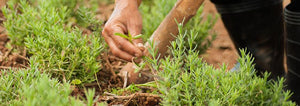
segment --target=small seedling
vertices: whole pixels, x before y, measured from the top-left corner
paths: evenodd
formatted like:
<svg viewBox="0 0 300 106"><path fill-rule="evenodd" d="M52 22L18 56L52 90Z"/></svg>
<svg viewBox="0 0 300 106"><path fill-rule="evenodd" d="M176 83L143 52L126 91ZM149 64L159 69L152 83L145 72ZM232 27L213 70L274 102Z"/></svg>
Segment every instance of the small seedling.
<svg viewBox="0 0 300 106"><path fill-rule="evenodd" d="M82 83L82 81L78 79L75 79L71 81L71 84L76 85L78 85Z"/></svg>
<svg viewBox="0 0 300 106"><path fill-rule="evenodd" d="M134 39L138 39L142 37L142 34L141 34L134 36L131 35L129 31L128 34L129 35L127 35L120 33L115 33L115 35L119 36L126 39L130 42L131 42L132 44Z"/></svg>

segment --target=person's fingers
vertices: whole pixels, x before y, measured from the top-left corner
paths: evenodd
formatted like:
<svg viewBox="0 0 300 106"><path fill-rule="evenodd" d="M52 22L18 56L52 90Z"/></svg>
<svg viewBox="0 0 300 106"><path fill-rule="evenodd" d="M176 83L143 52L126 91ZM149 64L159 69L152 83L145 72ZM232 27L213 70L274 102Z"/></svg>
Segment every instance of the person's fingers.
<svg viewBox="0 0 300 106"><path fill-rule="evenodd" d="M122 33L122 31L120 29L116 28L114 29L113 29L112 33L110 33L111 38L112 38L118 47L122 50L129 53L130 54L135 56L138 57L142 56L143 53L142 52L139 48L130 42L126 39L119 36L113 35L116 33Z"/></svg>
<svg viewBox="0 0 300 106"><path fill-rule="evenodd" d="M133 56L119 49L116 45L113 39L108 36L108 35L104 33L102 34L105 39L105 40L109 46L113 55L114 55L125 60L130 61L134 58Z"/></svg>

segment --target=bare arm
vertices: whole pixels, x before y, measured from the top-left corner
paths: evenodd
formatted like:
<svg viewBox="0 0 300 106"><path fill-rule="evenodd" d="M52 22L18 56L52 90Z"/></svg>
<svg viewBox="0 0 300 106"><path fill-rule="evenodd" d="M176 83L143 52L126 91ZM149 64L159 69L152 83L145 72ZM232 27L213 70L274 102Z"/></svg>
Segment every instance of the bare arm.
<svg viewBox="0 0 300 106"><path fill-rule="evenodd" d="M178 27L176 21L179 22L183 22L184 20L184 24L190 20L197 12L204 0L178 0L176 4L171 11L166 17L156 30L152 35L150 39L156 43L155 48L157 48L159 53L162 55L165 53L168 48L166 48L170 45L170 41L172 41L176 38L170 34L177 35L178 33ZM148 55L147 51L146 50L146 55Z"/></svg>
<svg viewBox="0 0 300 106"><path fill-rule="evenodd" d="M177 35L178 31L178 27L177 24L175 20L177 20L177 22L181 22L184 20L185 23L194 16L204 0L178 0L176 4L171 11L163 21L152 35L150 39L155 43L155 48L158 49L158 53L162 55L164 55L164 54L168 48L166 47L170 45L170 41L172 41L176 38L170 34ZM128 84L133 83L137 84L141 83L145 83L146 82L141 82L139 75L141 75L139 73L135 72L135 68L133 67L134 63L127 63L122 69L119 74L122 78L123 77L127 75L130 76L128 80ZM150 56L146 48L145 55ZM145 46L149 47L149 44Z"/></svg>

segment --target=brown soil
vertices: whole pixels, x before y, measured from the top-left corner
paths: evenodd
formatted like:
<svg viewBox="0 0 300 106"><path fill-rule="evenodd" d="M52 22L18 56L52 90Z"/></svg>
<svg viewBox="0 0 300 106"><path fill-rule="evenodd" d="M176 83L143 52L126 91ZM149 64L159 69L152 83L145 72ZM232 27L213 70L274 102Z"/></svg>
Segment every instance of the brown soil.
<svg viewBox="0 0 300 106"><path fill-rule="evenodd" d="M211 64L217 68L219 68L222 64L226 64L228 66L227 69L229 69L233 68L236 63L237 57L238 59L238 54L230 37L221 19L219 18L213 29L216 32L217 36L215 41L213 42L211 47L207 50L205 54L202 55L204 60L208 63ZM208 0L203 4L205 4L204 14L218 14L216 9L213 3L212 3ZM289 2L290 4L290 0L284 0L283 5L284 6L286 6Z"/></svg>
<svg viewBox="0 0 300 106"><path fill-rule="evenodd" d="M4 27L3 26L3 21L5 20L3 15L1 11L0 18L0 70L7 69L14 69L27 68L28 66L28 62L29 62L27 57L26 50L24 50L20 52L16 52L14 47L8 48L6 47L10 40L9 39ZM4 0L0 1L0 7L2 7L2 3L3 1Z"/></svg>
<svg viewBox="0 0 300 106"><path fill-rule="evenodd" d="M202 55L204 60L205 61L210 64L211 64L217 68L219 68L222 64L226 64L228 66L227 69L231 69L235 64L238 57L237 51L236 51L234 46L229 36L229 35L224 26L223 23L219 17L213 29L217 35L216 39L213 42L211 47L207 50L205 54ZM209 1L205 1L204 6L205 9L204 10L203 14L217 14L217 11L214 5Z"/></svg>
<svg viewBox="0 0 300 106"><path fill-rule="evenodd" d="M28 58L27 58L25 53L24 52L22 53L14 53L14 48L9 49L5 47L5 46L9 40L6 34L1 34L0 37L0 70L5 69L14 69L27 68L28 66Z"/></svg>

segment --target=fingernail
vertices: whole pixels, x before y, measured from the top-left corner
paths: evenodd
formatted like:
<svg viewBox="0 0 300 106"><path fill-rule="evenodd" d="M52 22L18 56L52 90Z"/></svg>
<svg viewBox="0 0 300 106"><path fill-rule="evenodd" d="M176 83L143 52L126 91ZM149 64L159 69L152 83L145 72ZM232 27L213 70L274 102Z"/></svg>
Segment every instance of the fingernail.
<svg viewBox="0 0 300 106"><path fill-rule="evenodd" d="M137 46L140 50L144 51L145 50L145 46L141 43L138 43Z"/></svg>
<svg viewBox="0 0 300 106"><path fill-rule="evenodd" d="M145 46L141 43L139 43L138 42L137 47L143 47Z"/></svg>
<svg viewBox="0 0 300 106"><path fill-rule="evenodd" d="M140 55L136 53L135 56L137 57L141 56Z"/></svg>

